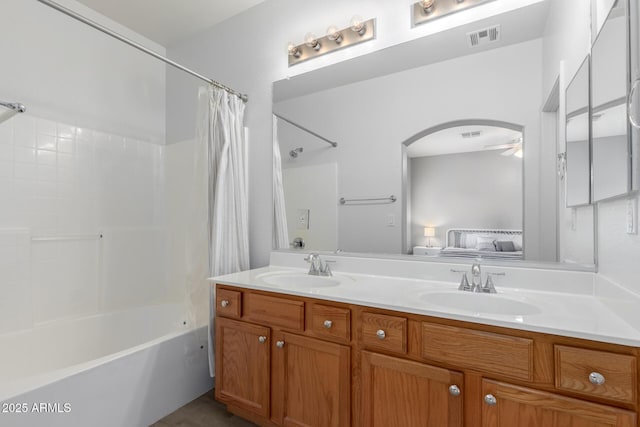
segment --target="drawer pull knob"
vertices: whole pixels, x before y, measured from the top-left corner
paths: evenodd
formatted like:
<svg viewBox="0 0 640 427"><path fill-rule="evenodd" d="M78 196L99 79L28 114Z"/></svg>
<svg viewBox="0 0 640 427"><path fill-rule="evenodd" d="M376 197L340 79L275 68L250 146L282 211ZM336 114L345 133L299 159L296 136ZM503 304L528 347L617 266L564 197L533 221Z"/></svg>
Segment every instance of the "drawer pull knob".
<svg viewBox="0 0 640 427"><path fill-rule="evenodd" d="M377 339L378 337L381 340L385 339L386 335L385 331L381 329L376 332Z"/></svg>
<svg viewBox="0 0 640 427"><path fill-rule="evenodd" d="M332 321L330 320L325 320L323 324L324 328L328 329L332 328Z"/></svg>
<svg viewBox="0 0 640 427"><path fill-rule="evenodd" d="M224 308L228 307L230 304L231 303L227 300L222 300L220 304Z"/></svg>
<svg viewBox="0 0 640 427"><path fill-rule="evenodd" d="M267 337L265 336L259 336L258 340L260 344L261 343L265 343L267 339Z"/></svg>
<svg viewBox="0 0 640 427"><path fill-rule="evenodd" d="M276 345L279 348L283 348L285 344L285 342L283 341L278 341L277 340Z"/></svg>
<svg viewBox="0 0 640 427"><path fill-rule="evenodd" d="M485 403L491 406L493 406L497 404L497 400L495 396L491 394L487 394L484 398Z"/></svg>
<svg viewBox="0 0 640 427"><path fill-rule="evenodd" d="M597 372L591 372L589 375L589 380L591 384L596 385L601 385L605 383L605 377L601 374Z"/></svg>
<svg viewBox="0 0 640 427"><path fill-rule="evenodd" d="M461 392L460 388L456 385L451 385L449 388L449 393L453 396L460 396Z"/></svg>

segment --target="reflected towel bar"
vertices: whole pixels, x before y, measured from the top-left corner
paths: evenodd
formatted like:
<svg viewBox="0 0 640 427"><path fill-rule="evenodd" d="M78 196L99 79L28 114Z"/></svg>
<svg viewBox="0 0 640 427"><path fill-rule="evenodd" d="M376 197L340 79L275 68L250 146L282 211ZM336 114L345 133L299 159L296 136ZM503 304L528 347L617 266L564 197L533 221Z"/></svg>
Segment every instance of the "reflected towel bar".
<svg viewBox="0 0 640 427"><path fill-rule="evenodd" d="M67 241L90 240L97 240L103 238L103 234L99 234L97 235L79 235L57 236L35 236L31 237L31 241Z"/></svg>
<svg viewBox="0 0 640 427"><path fill-rule="evenodd" d="M346 199L343 197L339 199L340 204L342 205L346 204L350 202L371 202L378 201L392 203L396 202L397 198L393 195L391 195L391 196L383 198L368 198L350 199Z"/></svg>

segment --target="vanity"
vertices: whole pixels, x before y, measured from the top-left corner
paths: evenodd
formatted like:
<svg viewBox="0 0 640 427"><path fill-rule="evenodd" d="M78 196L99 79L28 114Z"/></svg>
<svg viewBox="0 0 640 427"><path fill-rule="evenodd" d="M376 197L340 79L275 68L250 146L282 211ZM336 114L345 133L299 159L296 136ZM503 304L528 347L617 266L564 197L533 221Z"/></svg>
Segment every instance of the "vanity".
<svg viewBox="0 0 640 427"><path fill-rule="evenodd" d="M433 279L421 280L418 274L386 276L363 274L358 270L368 261L337 257L338 272L329 277L309 276L302 263L297 266L291 254L280 255L280 265L268 267L216 278L216 399L226 404L229 411L263 426L522 426L541 427L598 426L638 427L638 359L640 343L640 331L616 315L588 288L574 293L581 281L589 281L590 273L530 270L532 281L563 279L568 283L565 293L561 283L554 284L555 291L508 287L510 277L518 274L517 268L506 268L507 276L496 279L497 294L481 294L459 291L457 283L439 280L441 274L453 279L452 265L388 260L381 262L406 271L429 270Z"/></svg>

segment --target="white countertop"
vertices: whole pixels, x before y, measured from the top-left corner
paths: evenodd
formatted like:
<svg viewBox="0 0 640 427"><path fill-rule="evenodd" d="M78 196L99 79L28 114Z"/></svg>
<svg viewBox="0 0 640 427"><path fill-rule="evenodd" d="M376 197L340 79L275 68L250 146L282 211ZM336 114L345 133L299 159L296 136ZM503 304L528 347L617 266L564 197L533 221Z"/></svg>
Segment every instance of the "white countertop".
<svg viewBox="0 0 640 427"><path fill-rule="evenodd" d="M285 283L270 284L274 276L298 276L307 274L307 269L273 265L267 267L211 278L212 283L221 283L245 288L367 306L397 311L545 333L640 347L640 324L633 324L633 319L624 319L613 310L610 295L597 296L590 286L583 292L574 292L575 284L569 286L571 292L550 291L548 285L542 291L524 287L502 286L496 281L497 294L474 294L457 290L458 282L451 281L376 275L336 271L333 277L340 285L326 287L300 286L295 284L295 280ZM490 308L496 300L487 300L495 297L515 308L513 314L497 314ZM447 298L458 299L460 293L464 302L471 302L472 309L453 308L446 303ZM534 308L531 313L520 314L518 307L521 302L525 308ZM445 304L433 303L436 297ZM559 284L553 289L563 289ZM630 302L625 294L625 303Z"/></svg>

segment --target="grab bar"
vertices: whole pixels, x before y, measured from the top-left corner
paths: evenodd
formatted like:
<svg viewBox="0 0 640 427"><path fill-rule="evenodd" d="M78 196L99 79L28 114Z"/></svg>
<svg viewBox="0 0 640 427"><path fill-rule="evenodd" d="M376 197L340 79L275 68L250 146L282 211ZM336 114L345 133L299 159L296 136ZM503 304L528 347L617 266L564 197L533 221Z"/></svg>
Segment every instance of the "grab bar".
<svg viewBox="0 0 640 427"><path fill-rule="evenodd" d="M385 201L389 203L393 203L396 202L397 198L393 195L391 195L391 196L383 198L368 198L350 199L346 199L343 197L339 199L340 204L342 205L346 204L350 202L359 202L380 201Z"/></svg>
<svg viewBox="0 0 640 427"><path fill-rule="evenodd" d="M67 241L90 240L97 240L103 238L103 233L98 235L79 235L57 236L35 236L31 237L31 241Z"/></svg>

